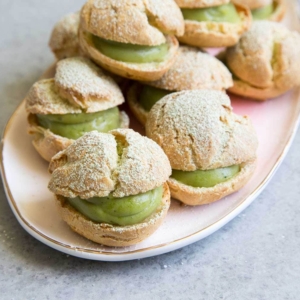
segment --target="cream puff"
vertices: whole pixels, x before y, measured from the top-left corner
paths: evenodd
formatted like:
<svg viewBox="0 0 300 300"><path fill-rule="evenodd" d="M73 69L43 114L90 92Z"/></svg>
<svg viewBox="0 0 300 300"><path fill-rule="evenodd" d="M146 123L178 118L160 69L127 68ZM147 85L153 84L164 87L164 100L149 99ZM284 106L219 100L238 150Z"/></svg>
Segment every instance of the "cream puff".
<svg viewBox="0 0 300 300"><path fill-rule="evenodd" d="M80 16L79 12L75 12L77 13L72 13L65 16L60 21L56 23L52 31L51 36L49 41L49 45L52 51L58 60L70 57L78 56L82 53L79 46L78 33L79 24Z"/></svg>
<svg viewBox="0 0 300 300"><path fill-rule="evenodd" d="M124 77L137 80L157 80L170 68L175 59L178 48L178 42L174 35L181 36L184 30L184 24L182 15L178 7L173 0L165 0L161 2L154 0L145 1L139 0L128 0L124 1L106 0L100 2L95 0L90 0L82 7L81 14L79 36L80 44L85 54L105 69Z"/></svg>
<svg viewBox="0 0 300 300"><path fill-rule="evenodd" d="M239 116L233 113L229 98L224 92L209 90L197 90L193 91L184 91L167 95L153 106L149 113L146 124L146 135L160 145L170 160L172 170L172 174L168 182L172 197L188 205L199 205L211 203L224 197L236 191L245 185L254 172L256 161L256 151L258 143L255 131L248 117Z"/></svg>
<svg viewBox="0 0 300 300"><path fill-rule="evenodd" d="M300 48L300 36L298 32L289 30L281 24L268 21L256 21L250 31L244 34L239 43L235 46L227 49L226 56L226 63L233 74L234 78L234 86L228 89L231 92L243 96L259 100L264 100L276 97L297 86L300 86L300 72L299 74L300 58L299 54Z"/></svg>
<svg viewBox="0 0 300 300"><path fill-rule="evenodd" d="M160 147L153 141L129 129L118 129L107 133L91 132L84 135L67 148L52 158L49 168L52 175L48 187L55 195L57 206L63 219L74 231L92 241L109 246L121 247L136 244L149 236L161 225L170 205L170 194L166 181L171 173L171 169L168 159Z"/></svg>
<svg viewBox="0 0 300 300"><path fill-rule="evenodd" d="M284 2L284 0L233 0L235 3L249 7L251 10L252 16L254 21L261 20L280 21L284 16L286 10L286 6Z"/></svg>
<svg viewBox="0 0 300 300"><path fill-rule="evenodd" d="M184 46L181 46L177 57L172 67L165 73L161 79L154 81L135 83L130 87L127 93L127 100L132 111L139 121L144 125L151 107L162 97L173 92L185 90L210 89L224 91L233 85L232 77L226 66L214 57L200 51L196 48Z"/></svg>
<svg viewBox="0 0 300 300"><path fill-rule="evenodd" d="M117 106L124 102L124 98L117 84L98 67L88 59L80 57L75 57L62 60L57 63L55 76L54 78L41 80L35 83L30 90L26 98L26 109L28 113L29 133L33 135L33 144L35 148L44 159L48 161L57 153L64 149L85 133L94 130L105 132L121 127L129 127L129 120L127 116L124 112L120 112Z"/></svg>
<svg viewBox="0 0 300 300"><path fill-rule="evenodd" d="M232 3L228 0L175 0L181 9L184 17L185 28L185 32L183 36L178 37L178 40L183 43L194 46L203 47L226 47L231 46L237 43L241 35L250 28L252 19L250 10L246 7L238 4Z"/></svg>

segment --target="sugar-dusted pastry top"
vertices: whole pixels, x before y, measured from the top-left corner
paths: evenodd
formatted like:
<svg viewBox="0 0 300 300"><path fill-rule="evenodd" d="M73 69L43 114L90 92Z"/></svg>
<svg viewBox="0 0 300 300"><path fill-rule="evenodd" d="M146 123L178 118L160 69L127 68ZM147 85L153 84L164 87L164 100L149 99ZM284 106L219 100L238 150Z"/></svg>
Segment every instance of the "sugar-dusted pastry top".
<svg viewBox="0 0 300 300"><path fill-rule="evenodd" d="M248 118L236 115L232 111L229 97L224 93L219 91L205 90L197 91L185 91L168 95L154 105L148 116L146 124L146 132L148 136L159 144L169 158L172 168L185 171L193 171L199 169L212 169L239 164L256 158L257 138L255 132Z"/></svg>
<svg viewBox="0 0 300 300"><path fill-rule="evenodd" d="M232 2L242 5L244 5L250 8L250 9L254 9L259 8L270 4L274 1L272 0L233 0Z"/></svg>
<svg viewBox="0 0 300 300"><path fill-rule="evenodd" d="M36 114L64 114L85 112L90 113L106 110L121 104L124 102L124 98L118 85L96 65L86 58L80 57L75 57L62 60L57 63L55 79L44 79L35 83L30 90L26 98L26 108L29 113Z"/></svg>
<svg viewBox="0 0 300 300"><path fill-rule="evenodd" d="M87 58L79 57L75 57L59 61L57 64L55 78L55 83L61 96L69 100L69 101L87 112L94 112L108 109L124 103L124 98L120 89L113 79L105 74L102 70Z"/></svg>
<svg viewBox="0 0 300 300"><path fill-rule="evenodd" d="M182 8L200 8L211 7L226 4L230 2L230 0L175 0L175 1L181 9Z"/></svg>
<svg viewBox="0 0 300 300"><path fill-rule="evenodd" d="M122 197L142 193L153 189L163 184L167 180L171 173L170 165L166 156L160 147L151 140L129 129L116 129L107 134L95 132L91 132L76 141L65 150L53 157L49 167L52 176L49 186L50 190L56 194L71 198L79 196L84 199L95 197L104 197L110 194L114 197Z"/></svg>
<svg viewBox="0 0 300 300"><path fill-rule="evenodd" d="M227 64L231 70L238 78L255 87L260 88L265 88L272 87L282 91L287 90L295 86L300 85L300 75L299 71L300 61L299 51L300 47L300 37L299 33L289 31L287 28L280 24L268 21L256 21L248 32L244 34L237 45L227 50L226 58Z"/></svg>
<svg viewBox="0 0 300 300"><path fill-rule="evenodd" d="M172 91L203 89L225 90L233 85L231 73L227 69L224 64L214 57L206 53L204 53L193 47L181 46L179 49L177 57L171 68L165 73L161 79L154 81L146 82L146 84L160 88Z"/></svg>
<svg viewBox="0 0 300 300"><path fill-rule="evenodd" d="M123 1L115 0L88 0L81 10L81 19L80 23L81 29L100 37L118 42L145 45L149 46L162 44L166 41L164 34L168 34L181 36L184 31L184 24L183 17L179 8L173 0L127 0Z"/></svg>
<svg viewBox="0 0 300 300"><path fill-rule="evenodd" d="M72 13L67 15L57 22L54 27L49 41L49 45L51 49L55 54L58 59L62 59L66 57L70 57L78 55L80 52L78 38L78 31L80 16L79 12L75 12L77 13Z"/></svg>
<svg viewBox="0 0 300 300"><path fill-rule="evenodd" d="M26 101L26 108L27 112L34 114L58 114L81 113L82 111L80 108L73 105L66 99L61 97L58 93L55 84L54 79L44 79L40 80L33 85L29 91L25 99Z"/></svg>

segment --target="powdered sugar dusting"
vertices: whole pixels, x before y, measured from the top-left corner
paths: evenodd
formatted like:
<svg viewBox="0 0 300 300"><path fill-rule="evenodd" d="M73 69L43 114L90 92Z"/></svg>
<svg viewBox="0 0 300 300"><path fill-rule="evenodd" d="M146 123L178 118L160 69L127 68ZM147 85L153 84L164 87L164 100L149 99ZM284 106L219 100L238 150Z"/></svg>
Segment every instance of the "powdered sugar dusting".
<svg viewBox="0 0 300 300"><path fill-rule="evenodd" d="M115 171L118 184L113 194L114 197L123 197L127 195L133 195L145 192L153 189L161 185L166 181L171 174L171 168L168 159L160 147L151 140L146 137L144 137L132 130L121 129L117 129L110 132L115 136L116 140L122 142L122 140L126 141L126 147L124 147L118 168Z"/></svg>
<svg viewBox="0 0 300 300"><path fill-rule="evenodd" d="M78 31L80 16L79 12L75 12L77 13L72 13L67 15L60 20L54 27L49 41L49 45L52 50L59 57L57 58L62 58L62 56L69 56L78 55L80 51L79 48Z"/></svg>
<svg viewBox="0 0 300 300"><path fill-rule="evenodd" d="M283 92L291 88L300 84L299 66L300 62L299 56L300 36L297 32L290 32L287 28L280 24L268 21L256 21L248 33L243 35L239 43L234 47L228 49L226 56L228 66L238 78L257 88L277 88Z"/></svg>
<svg viewBox="0 0 300 300"><path fill-rule="evenodd" d="M146 131L147 135L159 144L163 149L169 158L172 168L181 170L190 171L198 169L210 169L238 164L245 161L252 159L256 156L257 139L254 131L247 117L241 117L234 114L231 109L229 97L224 93L219 91L205 90L199 91L187 91L171 94L165 97L154 105L149 114L146 125Z"/></svg>
<svg viewBox="0 0 300 300"><path fill-rule="evenodd" d="M83 109L87 109L89 112L94 111L107 109L119 105L124 102L124 98L117 84L98 67L87 58L79 57L75 57L62 60L57 65L55 77L55 84L59 87L61 95L69 99L69 100Z"/></svg>
<svg viewBox="0 0 300 300"><path fill-rule="evenodd" d="M219 60L214 57L195 48L183 46L181 46L178 52L179 52L175 62L169 70L163 76L160 80L148 82L146 84L160 88L175 91L201 89L208 89L225 90L233 85L231 73L229 71Z"/></svg>
<svg viewBox="0 0 300 300"><path fill-rule="evenodd" d="M144 137L130 129L118 129L106 134L93 131L85 135L81 138L77 140L65 150L54 156L50 164L49 170L53 173L49 185L49 189L56 194L72 198L78 196L85 199L97 196L101 197L109 195L111 192L114 197L122 197L142 193L153 189L163 184L167 180L171 173L171 168L167 158L160 147L150 139ZM121 146L121 153L117 151L118 145Z"/></svg>
<svg viewBox="0 0 300 300"><path fill-rule="evenodd" d="M97 0L89 0L84 6L81 13L81 28L85 31L89 32L102 38L119 42L144 45L158 45L165 42L164 34L182 34L184 27L183 17L179 9L176 5L173 0L165 0L163 4L159 1L155 0L128 0L124 1L112 0L101 1Z"/></svg>
<svg viewBox="0 0 300 300"><path fill-rule="evenodd" d="M93 131L78 139L65 150L59 153L52 158L49 169L53 173L49 185L49 189L56 194L73 198L78 196L85 199L97 196L102 197L109 195L110 192L114 190L115 182L111 179L112 175L112 171L117 167L118 157L116 142L113 136L108 134L100 133Z"/></svg>
<svg viewBox="0 0 300 300"><path fill-rule="evenodd" d="M73 106L70 102L63 98L58 95L57 91L55 86L54 79L44 79L46 80L41 80L35 83L31 88L26 98L26 108L27 112L34 114L61 114L76 113L80 113L83 111L78 108Z"/></svg>

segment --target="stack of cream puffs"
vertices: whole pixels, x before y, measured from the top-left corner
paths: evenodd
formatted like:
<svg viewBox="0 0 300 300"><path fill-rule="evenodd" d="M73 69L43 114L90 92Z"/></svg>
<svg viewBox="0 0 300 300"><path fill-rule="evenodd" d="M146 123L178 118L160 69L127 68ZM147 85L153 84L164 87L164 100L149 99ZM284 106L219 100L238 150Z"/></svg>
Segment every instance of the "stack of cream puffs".
<svg viewBox="0 0 300 300"><path fill-rule="evenodd" d="M298 73L300 41L299 34L289 31L282 26L268 21L252 23L252 18L278 20L284 15L284 7L281 0L232 1L228 0L125 0L88 0L79 12L67 16L55 25L49 44L58 61L54 78L39 81L31 88L26 99L26 108L29 115L29 133L33 135L33 145L43 158L51 162L49 168L51 177L48 188L55 194L56 204L63 220L77 233L97 243L109 246L123 247L132 245L145 239L157 229L164 220L170 205L170 196L187 205L203 205L219 200L243 187L253 175L256 166L258 139L249 117L234 114L226 91L257 99L275 97L300 84L300 77ZM117 107L126 99L133 114L145 126L146 138L130 129L128 116ZM229 47L225 52L224 63L197 47ZM130 83L128 90L120 90L114 78L126 78Z"/></svg>

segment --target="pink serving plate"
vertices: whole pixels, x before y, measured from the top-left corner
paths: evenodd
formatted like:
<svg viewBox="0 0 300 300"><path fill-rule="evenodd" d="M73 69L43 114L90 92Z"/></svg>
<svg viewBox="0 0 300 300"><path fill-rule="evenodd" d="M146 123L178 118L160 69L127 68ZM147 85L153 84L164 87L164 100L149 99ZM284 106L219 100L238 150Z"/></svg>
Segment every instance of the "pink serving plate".
<svg viewBox="0 0 300 300"><path fill-rule="evenodd" d="M36 153L26 132L27 125L24 101L18 107L7 124L2 140L1 163L2 178L9 203L16 217L25 230L37 239L51 247L68 254L88 259L107 261L121 261L144 258L172 251L195 242L213 233L239 214L254 200L269 182L287 153L298 127L300 116L300 89L296 89L280 97L266 102L258 102L246 100L235 96L231 96L234 112L243 115L249 115L257 131L260 144L258 150L258 165L254 175L248 184L241 190L215 203L199 207L182 206L174 200L164 224L150 237L144 241L134 246L122 248L114 248L102 246L89 241L73 232L60 218L56 211L53 195L47 189L49 178L47 170L48 164ZM290 3L288 16L285 21L290 28L299 28L298 20Z"/></svg>

